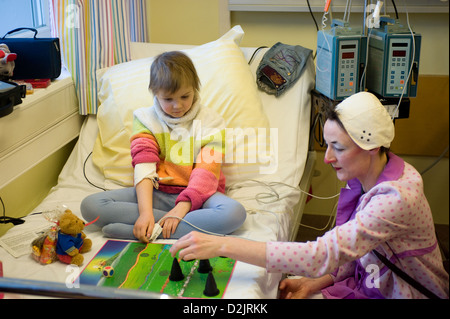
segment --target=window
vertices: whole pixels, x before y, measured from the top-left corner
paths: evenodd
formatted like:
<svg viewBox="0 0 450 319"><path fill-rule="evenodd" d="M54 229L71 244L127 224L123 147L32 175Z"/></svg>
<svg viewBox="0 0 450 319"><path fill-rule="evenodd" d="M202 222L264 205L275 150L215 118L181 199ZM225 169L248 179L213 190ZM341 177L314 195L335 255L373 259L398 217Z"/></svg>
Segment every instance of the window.
<svg viewBox="0 0 450 319"><path fill-rule="evenodd" d="M38 29L38 37L50 37L49 16L48 0L0 0L0 37L3 37L7 32L20 27L28 27ZM21 31L7 37L30 37L34 35L34 33L30 31Z"/></svg>

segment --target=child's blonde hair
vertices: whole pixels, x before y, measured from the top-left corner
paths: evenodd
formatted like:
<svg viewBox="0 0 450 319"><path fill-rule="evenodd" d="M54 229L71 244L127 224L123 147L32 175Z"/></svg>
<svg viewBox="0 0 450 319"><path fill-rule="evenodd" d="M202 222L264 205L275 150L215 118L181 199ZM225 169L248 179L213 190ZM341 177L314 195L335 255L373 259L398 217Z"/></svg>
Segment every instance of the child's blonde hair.
<svg viewBox="0 0 450 319"><path fill-rule="evenodd" d="M185 54L179 51L169 51L161 54L157 56L151 66L149 90L155 95L161 90L170 93L174 93L179 90L183 86L192 86L196 94L197 94L200 88L200 81L193 63L191 59Z"/></svg>

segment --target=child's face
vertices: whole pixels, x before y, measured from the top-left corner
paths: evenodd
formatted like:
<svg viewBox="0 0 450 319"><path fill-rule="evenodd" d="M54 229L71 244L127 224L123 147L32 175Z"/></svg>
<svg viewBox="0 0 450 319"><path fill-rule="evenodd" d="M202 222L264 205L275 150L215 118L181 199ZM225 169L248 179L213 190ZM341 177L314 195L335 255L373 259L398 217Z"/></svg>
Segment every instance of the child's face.
<svg viewBox="0 0 450 319"><path fill-rule="evenodd" d="M194 99L194 90L192 86L183 86L177 91L173 93L169 93L165 91L159 91L156 96L160 104L163 111L168 115L174 118L178 118L183 116L189 111L192 106Z"/></svg>

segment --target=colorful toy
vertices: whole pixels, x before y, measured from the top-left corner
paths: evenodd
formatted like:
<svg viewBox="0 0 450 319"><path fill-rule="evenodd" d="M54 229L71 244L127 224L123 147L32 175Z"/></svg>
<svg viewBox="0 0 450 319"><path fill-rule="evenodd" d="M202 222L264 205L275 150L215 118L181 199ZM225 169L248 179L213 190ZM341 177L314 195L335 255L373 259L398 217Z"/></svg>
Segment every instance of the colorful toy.
<svg viewBox="0 0 450 319"><path fill-rule="evenodd" d="M38 262L42 264L49 264L53 262L57 259L56 256L56 244L58 229L56 225L51 227L48 231L44 233L44 235L39 237L32 242L32 257Z"/></svg>
<svg viewBox="0 0 450 319"><path fill-rule="evenodd" d="M32 241L31 245L32 249L31 255L34 260L44 265L49 264L57 260L67 263L78 265L82 264L84 257L80 254L90 250L92 245L92 241L86 237L82 230L87 226L97 221L98 218L86 224L69 210L66 206L62 206L50 211L43 212L44 218L55 224L44 231L42 235Z"/></svg>
<svg viewBox="0 0 450 319"><path fill-rule="evenodd" d="M83 231L85 223L68 209L67 209L59 219L58 225L59 227L58 237L56 247L56 253L59 260L64 263L73 264L80 266L84 260L82 253L88 252L92 246L92 241L86 237Z"/></svg>
<svg viewBox="0 0 450 319"><path fill-rule="evenodd" d="M17 57L17 54L13 53L11 53L7 45L2 43L0 43L0 80L6 80L12 77L13 76L13 72L15 65L15 61Z"/></svg>
<svg viewBox="0 0 450 319"><path fill-rule="evenodd" d="M195 260L185 261L176 256L172 256L170 252L171 244L130 242L115 240L108 240L91 261L87 263L79 278L80 285L89 285L122 289L133 289L158 293L181 298L223 298L235 267L236 261L228 258L217 257L206 260ZM102 270L109 266L114 268L113 276L105 276Z"/></svg>
<svg viewBox="0 0 450 319"><path fill-rule="evenodd" d="M102 273L104 277L112 277L114 274L114 268L110 266L105 266L104 268L103 266Z"/></svg>

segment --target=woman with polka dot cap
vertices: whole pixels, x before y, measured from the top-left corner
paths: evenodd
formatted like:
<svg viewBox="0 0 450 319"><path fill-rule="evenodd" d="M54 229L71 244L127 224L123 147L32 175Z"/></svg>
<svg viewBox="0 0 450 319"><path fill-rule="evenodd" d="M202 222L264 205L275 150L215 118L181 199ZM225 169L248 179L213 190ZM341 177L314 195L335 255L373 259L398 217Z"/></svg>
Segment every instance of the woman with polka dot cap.
<svg viewBox="0 0 450 319"><path fill-rule="evenodd" d="M231 237L219 237L193 232L179 239L172 247L172 254L180 251L180 257L186 260L224 256L263 267L270 271L303 276L296 279L285 279L280 284L280 297L285 298L306 298L320 291L324 298L405 298L427 298L391 270L374 254L375 250L440 298L449 298L449 277L444 269L435 233L431 211L423 190L423 183L420 174L409 164L388 150L394 137L394 125L385 108L373 94L360 91L338 104L334 111L329 112L324 128L324 138L327 144L324 161L336 169L337 178L348 183L341 191L337 211L336 226L315 241L303 243L287 242L259 242Z"/></svg>

